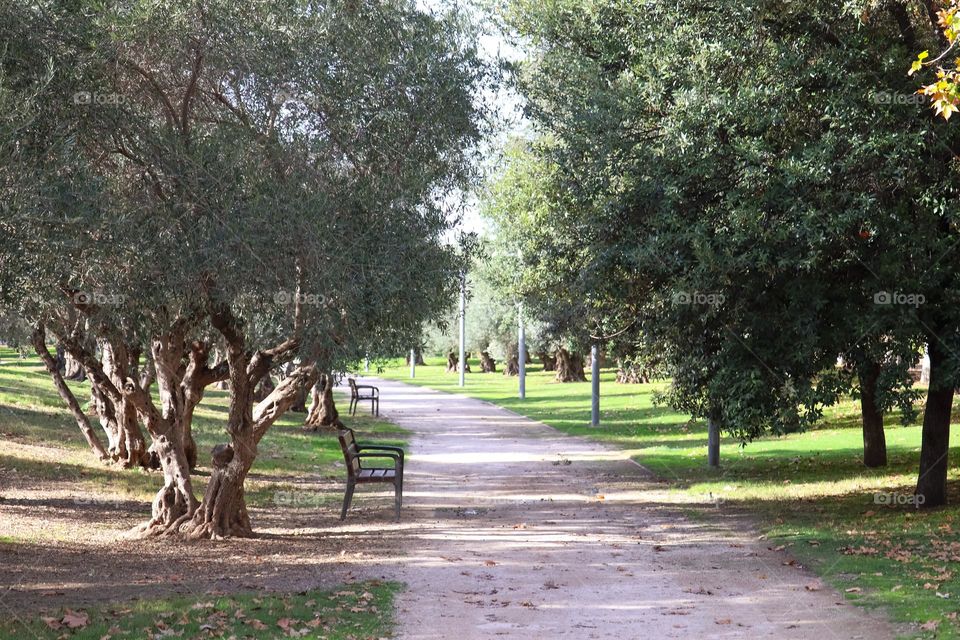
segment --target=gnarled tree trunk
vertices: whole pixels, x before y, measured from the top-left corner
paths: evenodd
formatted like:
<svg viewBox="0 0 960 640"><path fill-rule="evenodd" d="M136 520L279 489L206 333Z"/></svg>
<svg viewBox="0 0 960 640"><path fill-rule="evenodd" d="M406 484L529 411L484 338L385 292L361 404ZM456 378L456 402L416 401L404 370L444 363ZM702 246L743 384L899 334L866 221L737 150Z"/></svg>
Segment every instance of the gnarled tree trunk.
<svg viewBox="0 0 960 640"><path fill-rule="evenodd" d="M192 434L192 424L195 408L203 399L206 387L227 378L229 374L229 369L226 361L222 361L212 368L209 365L210 348L207 342L196 340L190 344L190 353L188 363L180 384L183 395L183 401L182 438L184 451L191 472L197 467L197 447Z"/></svg>
<svg viewBox="0 0 960 640"><path fill-rule="evenodd" d="M645 384L650 382L650 377L646 370L641 366L635 363L622 360L618 362L618 367L616 375L616 382L623 384Z"/></svg>
<svg viewBox="0 0 960 640"><path fill-rule="evenodd" d="M111 455L125 467L148 466L150 457L144 437L140 427L137 411L126 396L117 398L99 388L97 407L101 413L101 423L105 425L111 435ZM131 355L127 345L118 339L100 341L102 370L116 389L123 389L129 378ZM96 381L92 381L92 387L101 387Z"/></svg>
<svg viewBox="0 0 960 640"><path fill-rule="evenodd" d="M458 371L458 357L453 351L449 351L447 357L446 373L453 373Z"/></svg>
<svg viewBox="0 0 960 640"><path fill-rule="evenodd" d="M581 382L586 381L583 356L577 352L570 352L563 348L559 348L556 353L557 366L556 373L556 380L563 383L572 382Z"/></svg>
<svg viewBox="0 0 960 640"><path fill-rule="evenodd" d="M84 381L86 377L83 367L68 351L64 358L64 378L73 381Z"/></svg>
<svg viewBox="0 0 960 640"><path fill-rule="evenodd" d="M257 455L257 445L269 428L294 402L300 387L314 384L318 374L313 366L301 367L297 374L284 379L269 396L252 408L252 389L257 381L248 374L249 356L243 352L242 341L236 341L228 351L232 394L227 428L231 439L229 444L218 445L213 451L213 470L202 502L191 520L183 527L183 533L190 539L206 538L215 539L227 537L249 537L253 535L244 495L244 481Z"/></svg>
<svg viewBox="0 0 960 640"><path fill-rule="evenodd" d="M253 394L253 402L256 403L262 401L276 388L271 376L266 374L256 388Z"/></svg>
<svg viewBox="0 0 960 640"><path fill-rule="evenodd" d="M134 530L141 535L148 536L177 533L181 525L192 518L198 506L190 478L191 465L185 442L184 430L188 420L192 420L192 410L200 400L195 396L191 398L192 405L188 414L187 410L188 402L183 382L186 373L180 369L185 349L184 334L185 328L181 326L165 336L153 338L152 351L161 408L160 412L155 408L147 390L138 386L132 378L124 388L125 397L137 408L153 438L152 450L163 473L164 483L153 501L151 519ZM197 362L192 358L187 371ZM191 436L189 443L195 449Z"/></svg>
<svg viewBox="0 0 960 640"><path fill-rule="evenodd" d="M508 358L503 370L503 374L506 376L514 376L519 375L519 363L517 354L511 354Z"/></svg>
<svg viewBox="0 0 960 640"><path fill-rule="evenodd" d="M289 409L291 412L304 413L309 413L306 404L307 397L310 391L306 386L301 387L295 400ZM285 369L284 376L285 378L291 376L296 370L294 363L289 363Z"/></svg>
<svg viewBox="0 0 960 640"><path fill-rule="evenodd" d="M537 351L537 356L540 360L543 366L543 372L552 372L556 370L556 358L545 351Z"/></svg>
<svg viewBox="0 0 960 640"><path fill-rule="evenodd" d="M496 361L491 357L487 351L480 351L481 361L481 369L483 373L496 373Z"/></svg>
<svg viewBox="0 0 960 640"><path fill-rule="evenodd" d="M861 406L864 450L864 465L871 468L886 466L887 462L887 454L884 429L884 412L877 407L877 384L881 370L880 363L872 363L859 369L858 374L860 389L860 402Z"/></svg>
<svg viewBox="0 0 960 640"><path fill-rule="evenodd" d="M338 411L336 407L333 395L333 375L325 373L319 376L319 380L313 385L311 403L307 418L304 424L315 431L321 428L331 428L340 424Z"/></svg>
<svg viewBox="0 0 960 640"><path fill-rule="evenodd" d="M422 353L419 349L415 350L416 358L415 364L418 366L425 366L425 364ZM410 356L409 351L405 356L405 363L408 367L410 364Z"/></svg>

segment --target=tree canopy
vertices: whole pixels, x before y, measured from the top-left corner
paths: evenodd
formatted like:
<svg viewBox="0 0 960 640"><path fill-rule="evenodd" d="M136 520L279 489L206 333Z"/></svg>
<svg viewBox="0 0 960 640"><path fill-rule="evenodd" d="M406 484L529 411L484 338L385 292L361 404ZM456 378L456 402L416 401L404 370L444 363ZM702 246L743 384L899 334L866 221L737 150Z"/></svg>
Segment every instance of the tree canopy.
<svg viewBox="0 0 960 640"><path fill-rule="evenodd" d="M469 22L456 12L427 14L411 3L300 2L130 2L14 2L1 8L4 49L0 97L19 106L3 115L0 148L14 150L3 162L3 205L0 223L7 245L0 261L0 292L4 305L51 334L84 365L120 430L135 434L143 422L167 480L156 500L147 533L184 531L196 537L250 533L242 486L264 432L290 405L296 390L326 372L345 369L369 352L383 353L408 343L422 322L438 316L452 297L457 248L443 240L454 220L444 208L444 196L474 180L473 153L486 125L476 95L487 81L487 70L475 52ZM189 417L206 384L230 379L229 444L214 458L215 476L200 507L188 481ZM254 408L251 392L272 368L293 361L300 368ZM145 353L156 370L159 406L136 371ZM131 464L145 461L146 453L136 446Z"/></svg>
<svg viewBox="0 0 960 640"><path fill-rule="evenodd" d="M527 46L528 56L518 67L515 78L535 127L535 137L501 174L514 201L494 198L495 206L537 249L524 254L530 296L554 302L592 327L595 336L616 335L662 353L672 381L667 400L699 417L714 417L741 439L805 428L843 392L879 386L870 396L885 409L898 404L909 408L915 396L906 373L926 343L934 364L918 490L933 504L942 502L946 451L939 447L950 420L942 414L956 379L958 318L952 300L956 293L955 153L957 134L900 97L916 90L905 70L916 46L937 38L937 26L919 3L890 3L870 10L827 2L785 4L759 0L706 6L696 2L514 2L508 3L502 17ZM880 377L869 373L882 364Z"/></svg>

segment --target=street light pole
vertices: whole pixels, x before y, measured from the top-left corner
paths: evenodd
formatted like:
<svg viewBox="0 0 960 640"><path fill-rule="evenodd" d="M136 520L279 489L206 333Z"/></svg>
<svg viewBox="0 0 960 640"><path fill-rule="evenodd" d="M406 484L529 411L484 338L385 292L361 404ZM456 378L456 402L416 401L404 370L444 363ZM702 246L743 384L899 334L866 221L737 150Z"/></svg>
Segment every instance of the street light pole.
<svg viewBox="0 0 960 640"><path fill-rule="evenodd" d="M413 379L415 378L416 358L416 350L411 348L409 358L410 356L410 378Z"/></svg>
<svg viewBox="0 0 960 640"><path fill-rule="evenodd" d="M466 364L465 359L466 355L465 348L465 321L466 299L466 273L464 270L461 274L460 307L459 314L459 386L464 388L465 384L465 372Z"/></svg>
<svg viewBox="0 0 960 640"><path fill-rule="evenodd" d="M525 399L526 352L525 331L523 316L523 306L521 301L518 305L518 321L519 325L518 346L518 364L519 386L519 399Z"/></svg>
<svg viewBox="0 0 960 640"><path fill-rule="evenodd" d="M591 348L591 377L592 395L591 418L591 426L599 426L600 422L600 380L599 345L595 344Z"/></svg>

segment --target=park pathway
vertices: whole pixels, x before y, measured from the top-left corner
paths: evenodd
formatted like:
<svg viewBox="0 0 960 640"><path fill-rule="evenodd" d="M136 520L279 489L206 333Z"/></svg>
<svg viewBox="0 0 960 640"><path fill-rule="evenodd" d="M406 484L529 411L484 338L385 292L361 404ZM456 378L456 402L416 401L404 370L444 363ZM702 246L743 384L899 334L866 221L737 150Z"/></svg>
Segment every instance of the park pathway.
<svg viewBox="0 0 960 640"><path fill-rule="evenodd" d="M895 637L895 629L880 617L842 602L842 596L804 570L788 564L789 556L771 549L737 519L723 517L689 520L681 514L682 505L665 501L666 489L622 452L581 438L566 436L545 425L484 402L391 381L369 379L381 389L383 415L411 431L403 521L399 528L402 554L381 568L387 577L405 582L409 588L398 596L399 638L467 640L485 638L618 638L623 640L670 638L882 639Z"/></svg>

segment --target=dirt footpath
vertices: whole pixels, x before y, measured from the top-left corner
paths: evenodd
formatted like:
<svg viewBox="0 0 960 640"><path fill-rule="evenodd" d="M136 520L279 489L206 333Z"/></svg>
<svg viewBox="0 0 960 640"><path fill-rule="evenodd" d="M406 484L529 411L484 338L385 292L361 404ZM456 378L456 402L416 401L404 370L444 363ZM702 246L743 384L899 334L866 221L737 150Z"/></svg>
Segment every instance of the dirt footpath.
<svg viewBox="0 0 960 640"><path fill-rule="evenodd" d="M544 425L480 401L383 380L369 380L381 388L383 414L413 432L407 469L404 521L396 530L403 551L377 571L409 585L398 601L399 637L467 640L474 638L744 638L811 639L894 638L897 630L880 616L844 603L841 595L828 587L807 590L818 579L804 570L785 565L786 554L772 551L738 521L694 522L684 518L677 504L663 501L663 488L623 453L586 440L566 436Z"/></svg>

